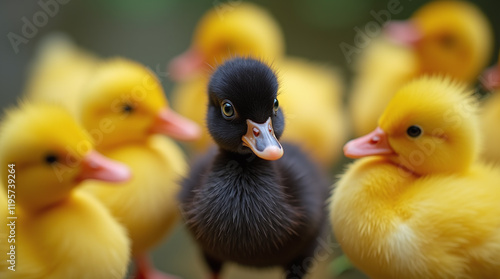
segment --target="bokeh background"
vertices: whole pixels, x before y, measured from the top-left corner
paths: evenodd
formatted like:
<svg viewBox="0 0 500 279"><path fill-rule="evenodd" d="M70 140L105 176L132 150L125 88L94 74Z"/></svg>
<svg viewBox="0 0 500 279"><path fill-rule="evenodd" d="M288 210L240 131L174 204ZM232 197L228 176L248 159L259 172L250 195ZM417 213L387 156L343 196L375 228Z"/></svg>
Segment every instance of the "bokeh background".
<svg viewBox="0 0 500 279"><path fill-rule="evenodd" d="M159 75L168 95L173 84L165 70L168 62L176 55L186 50L190 43L191 36L197 22L204 12L220 4L237 5L241 0L224 1L220 0L193 0L189 1L175 0L64 0L65 4L59 4L59 10L53 17L49 17L45 25L37 28L36 34L25 43L20 44L16 53L8 38L10 31L21 36L24 17L33 23L33 15L42 9L37 1L1 0L0 5L0 102L0 109L13 105L22 93L30 64L34 57L37 44L45 35L54 31L66 32L80 46L102 57L123 56L136 60L150 67ZM351 77L351 65L344 56L339 46L342 41L353 45L356 27L363 29L367 22L374 20L370 12L386 9L389 0L276 0L272 1L257 0L251 1L269 10L280 24L286 39L287 54L306 58L337 67L343 71L346 80L347 96ZM183 227L179 225L175 232L155 251L153 257L157 266L183 278L189 279L205 278L206 270L195 247ZM480 0L474 1L488 17L495 31L495 53L498 53L500 33L499 1ZM279 270L258 272L231 266L225 271L224 278L279 278ZM428 1L414 0L399 0L403 10L391 19L406 19L419 7ZM366 278L354 270L349 270L336 278ZM341 169L342 161L332 172L332 176ZM331 278L330 273L326 272L320 278ZM336 249L332 259L340 255L340 250ZM324 263L325 268L332 269L331 265ZM490 65L496 61L496 57L492 57Z"/></svg>

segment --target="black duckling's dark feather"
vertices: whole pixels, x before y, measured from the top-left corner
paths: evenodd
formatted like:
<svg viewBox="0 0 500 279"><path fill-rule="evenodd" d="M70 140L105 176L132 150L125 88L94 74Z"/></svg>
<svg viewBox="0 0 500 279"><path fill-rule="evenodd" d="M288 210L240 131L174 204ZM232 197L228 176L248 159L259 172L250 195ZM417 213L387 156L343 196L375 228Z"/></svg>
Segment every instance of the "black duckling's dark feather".
<svg viewBox="0 0 500 279"><path fill-rule="evenodd" d="M321 174L309 159L294 146L285 144L285 155L277 161L266 161L254 156L240 156L224 152L217 155L210 154L201 160L193 167L188 179L184 181L181 199L183 214L188 228L206 253L222 261L232 261L247 265L260 266L285 265L301 254L302 250L314 246L315 238L325 225L326 211L326 198L328 194L328 185Z"/></svg>

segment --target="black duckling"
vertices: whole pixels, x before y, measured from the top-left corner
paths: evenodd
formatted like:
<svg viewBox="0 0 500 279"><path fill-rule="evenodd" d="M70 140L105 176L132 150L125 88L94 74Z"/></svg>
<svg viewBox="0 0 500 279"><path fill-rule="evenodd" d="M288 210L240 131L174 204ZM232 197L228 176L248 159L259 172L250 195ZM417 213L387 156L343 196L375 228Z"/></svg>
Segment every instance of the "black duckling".
<svg viewBox="0 0 500 279"><path fill-rule="evenodd" d="M284 118L277 99L278 82L275 74L268 66L259 61L247 58L235 58L226 62L215 70L208 85L209 102L207 114L207 124L209 131L219 148L206 155L192 167L189 177L184 180L180 198L186 225L200 246L214 278L218 278L224 262L228 261L247 266L258 267L283 266L287 278L302 278L307 271L304 262L308 257L312 257L318 241L328 229L326 218L326 201L329 191L329 186L320 170L298 147L288 144L281 145L278 140L284 131Z"/></svg>

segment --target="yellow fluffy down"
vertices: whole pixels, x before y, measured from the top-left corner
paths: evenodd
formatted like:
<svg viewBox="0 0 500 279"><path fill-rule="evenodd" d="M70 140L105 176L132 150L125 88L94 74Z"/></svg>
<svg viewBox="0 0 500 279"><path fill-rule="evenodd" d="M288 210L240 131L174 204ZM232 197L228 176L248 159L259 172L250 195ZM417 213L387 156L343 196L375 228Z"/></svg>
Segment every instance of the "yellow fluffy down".
<svg viewBox="0 0 500 279"><path fill-rule="evenodd" d="M7 268L12 264L6 261L7 252L2 252L0 258L0 278L12 279L49 278L59 279L74 278L102 279L113 278L119 279L125 277L130 257L130 243L125 230L111 215L107 209L93 197L75 188L80 185L75 179L81 170L79 164L74 165L75 161L81 160L84 155L93 149L88 136L67 111L58 106L38 104L24 104L18 109L10 110L2 123L0 134L0 162L4 165L15 163L15 218L15 243L6 243L5 229L1 230L0 248L4 251L10 251L10 245L15 245L15 273ZM7 220L6 204L5 196L0 195L1 210L0 215L3 220ZM45 160L48 153L57 157L57 162L49 163ZM8 181L9 172L2 168L1 181ZM1 193L7 192L7 185L2 185Z"/></svg>
<svg viewBox="0 0 500 279"><path fill-rule="evenodd" d="M389 104L379 121L379 127L386 133L395 155L379 155L359 159L349 166L336 185L332 198L330 214L334 232L344 252L354 264L371 278L390 279L411 278L500 278L500 189L500 168L477 162L479 135L477 125L476 104L460 85L441 78L421 78L403 87ZM417 125L422 128L422 134L416 139L406 135L406 129L411 125ZM422 160L417 159L417 152Z"/></svg>

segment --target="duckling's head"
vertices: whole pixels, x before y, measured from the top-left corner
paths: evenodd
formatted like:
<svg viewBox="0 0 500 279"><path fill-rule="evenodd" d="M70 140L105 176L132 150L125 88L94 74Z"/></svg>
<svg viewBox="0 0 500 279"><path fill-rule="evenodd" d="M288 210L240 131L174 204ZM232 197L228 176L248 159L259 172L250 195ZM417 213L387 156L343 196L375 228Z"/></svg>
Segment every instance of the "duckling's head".
<svg viewBox="0 0 500 279"><path fill-rule="evenodd" d="M250 58L235 58L227 61L216 69L211 78L208 86L209 102L207 114L207 124L210 134L221 149L240 154L248 154L253 153L261 158L268 160L277 160L283 155L283 149L278 140L284 131L284 118L277 98L278 86L277 78L273 71L264 63Z"/></svg>
<svg viewBox="0 0 500 279"><path fill-rule="evenodd" d="M464 91L464 87L447 79L436 77L423 77L408 84L397 93L388 105L379 120L379 128L367 135L349 142L344 148L346 156L353 158L375 155L387 156L394 163L416 174L445 173L465 171L475 159L479 151L479 127L476 112L476 103L469 93Z"/></svg>
<svg viewBox="0 0 500 279"><path fill-rule="evenodd" d="M45 104L24 104L19 108L8 111L1 127L0 138L0 160L3 166L1 173L2 181L9 182L4 186L16 192L16 203L25 208L38 209L61 201L68 197L71 190L83 180L88 179L95 179L107 181L124 181L129 179L131 175L127 167L119 163L107 159L95 151L89 136L76 122L67 111L57 106ZM7 168L9 164L14 164L13 168Z"/></svg>
<svg viewBox="0 0 500 279"><path fill-rule="evenodd" d="M405 22L388 24L387 29L389 37L395 41L413 46L420 62L422 74L446 74L461 81L468 82L474 81L488 62L492 53L493 35L492 29L485 15L474 4L464 1L432 1L415 12L411 19Z"/></svg>
<svg viewBox="0 0 500 279"><path fill-rule="evenodd" d="M152 72L138 63L126 59L116 58L102 63L87 84L83 96L80 116L83 124L96 142L97 148L101 150L105 148L115 146L116 144L138 142L146 140L150 134L161 133L178 140L192 140L199 136L200 130L197 124L179 115L169 108L160 82Z"/></svg>
<svg viewBox="0 0 500 279"><path fill-rule="evenodd" d="M179 80L185 79L200 71L206 70L210 66L214 67L231 57L242 56L248 56L257 57L265 61L270 62L284 55L284 39L278 24L268 12L253 4L240 2L232 4L225 3L216 6L205 14L199 22L195 31L190 49L170 62L169 68L172 78Z"/></svg>

